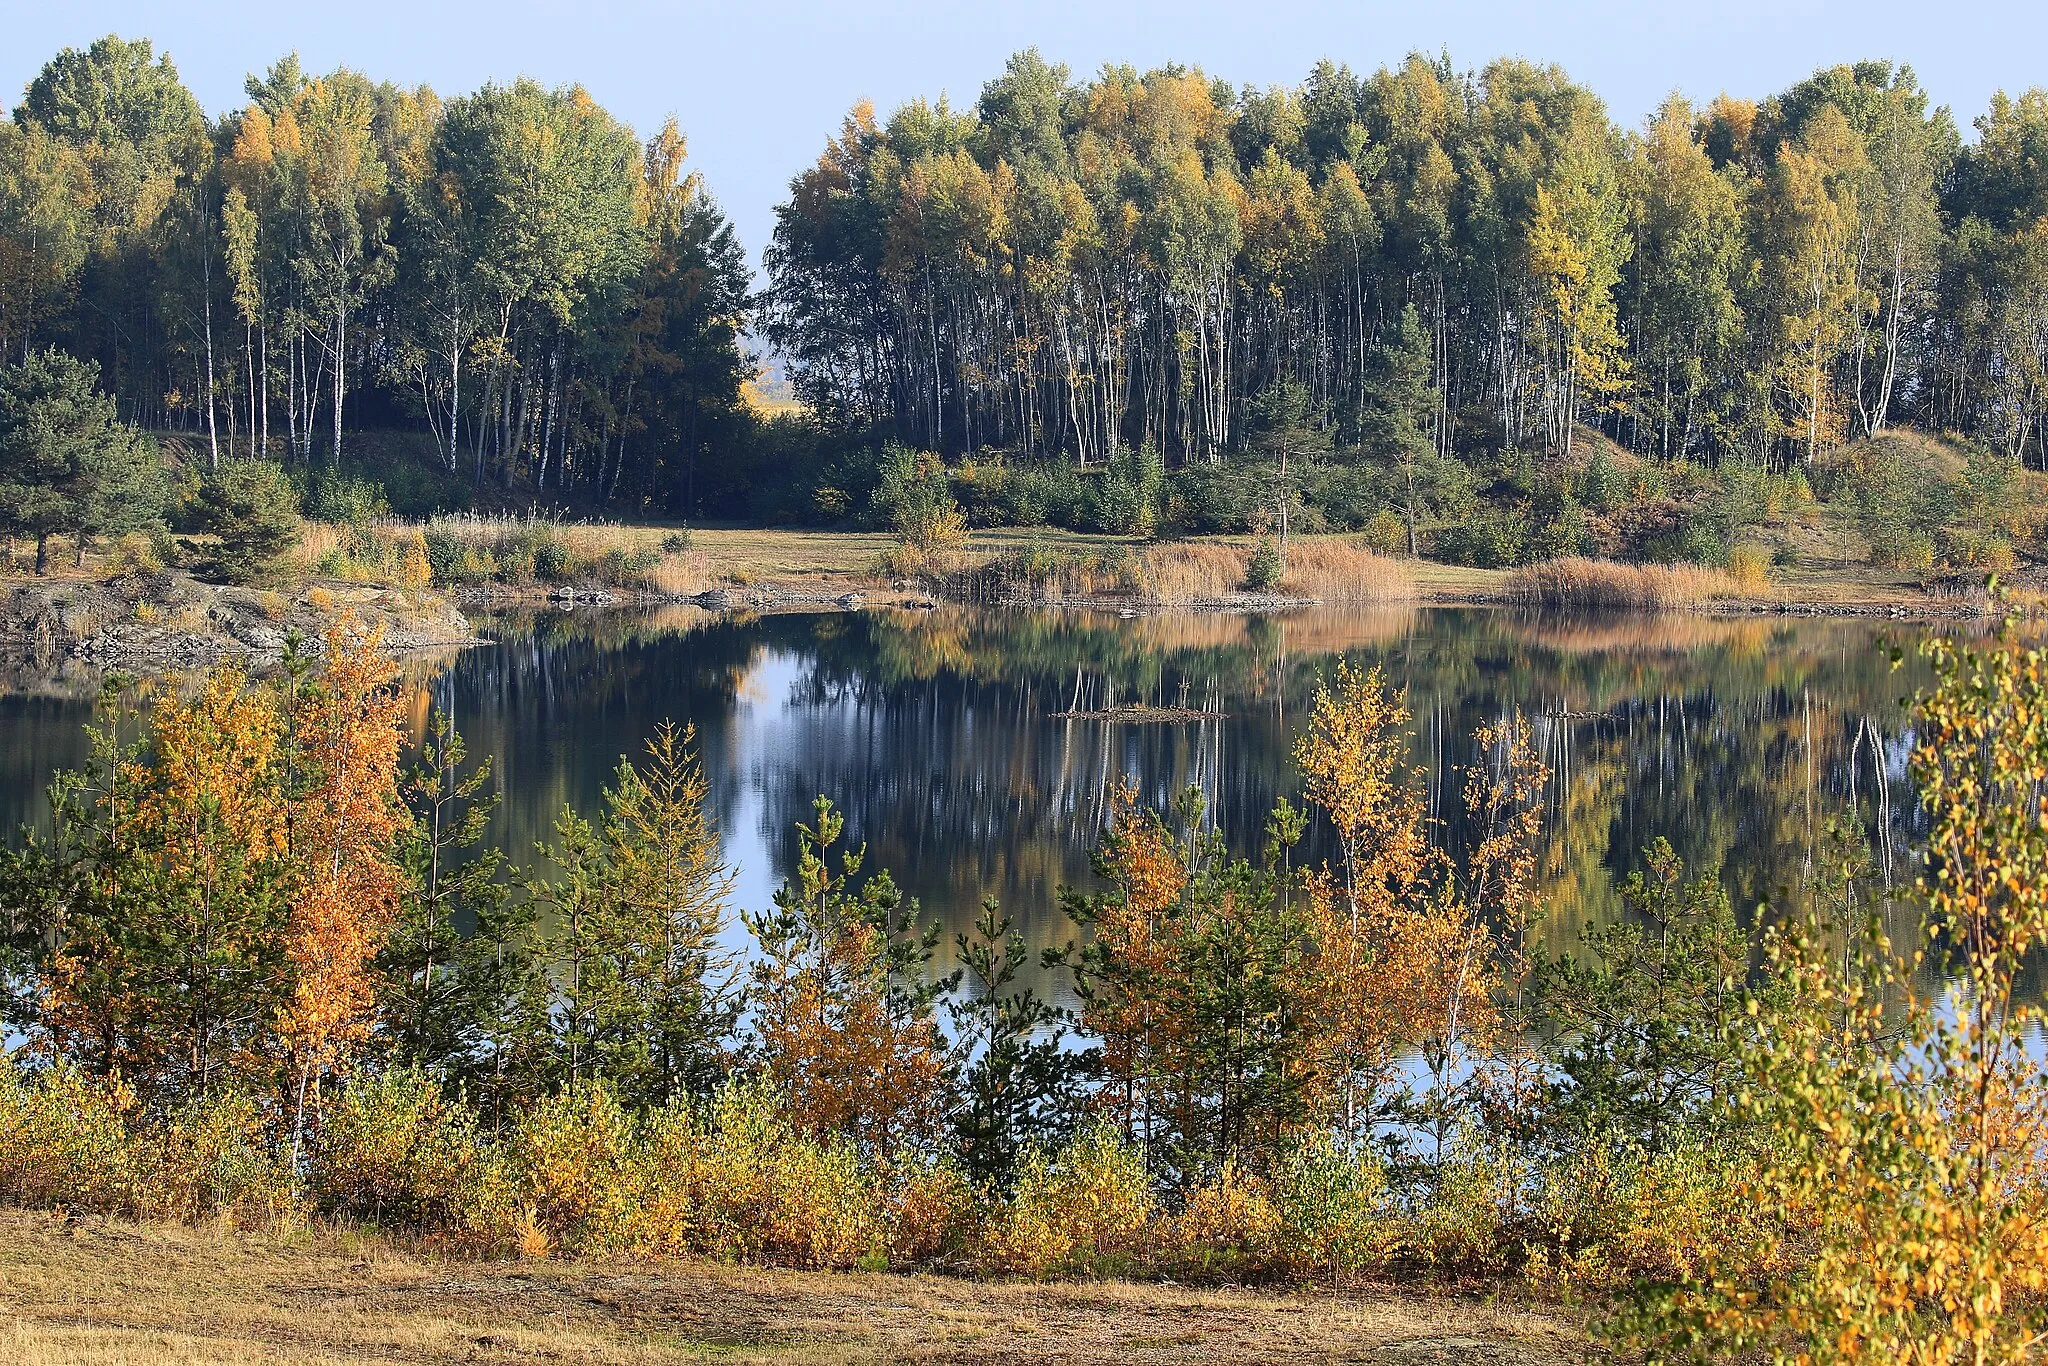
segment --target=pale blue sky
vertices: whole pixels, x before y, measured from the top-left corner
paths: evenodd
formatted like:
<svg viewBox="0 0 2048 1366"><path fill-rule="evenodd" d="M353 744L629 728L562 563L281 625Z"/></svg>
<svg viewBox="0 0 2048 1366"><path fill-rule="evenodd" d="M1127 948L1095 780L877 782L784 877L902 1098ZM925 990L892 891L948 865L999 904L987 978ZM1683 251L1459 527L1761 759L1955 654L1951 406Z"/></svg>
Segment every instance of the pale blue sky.
<svg viewBox="0 0 2048 1366"><path fill-rule="evenodd" d="M2041 0L1864 0L1860 3L1777 0L1554 4L1461 0L1402 4L1297 0L1043 0L1004 4L944 4L921 0L653 3L618 0L345 0L316 6L293 0L241 4L178 0L0 0L0 87L10 106L47 56L110 31L150 38L173 55L185 79L211 113L240 104L242 76L294 48L313 71L346 63L376 78L429 83L445 94L525 74L550 84L575 80L645 134L674 112L689 137L692 156L757 259L789 177L812 159L854 99L869 96L883 112L914 95L946 93L967 104L1010 52L1032 45L1083 74L1110 60L1144 67L1177 60L1238 83L1295 82L1324 55L1366 72L1414 50L1447 48L1461 69L1507 53L1561 64L1601 94L1617 118L1633 124L1675 88L1702 100L1722 90L1761 97L1828 63L1869 56L1905 59L1966 128L1996 89L2048 85L2048 4Z"/></svg>

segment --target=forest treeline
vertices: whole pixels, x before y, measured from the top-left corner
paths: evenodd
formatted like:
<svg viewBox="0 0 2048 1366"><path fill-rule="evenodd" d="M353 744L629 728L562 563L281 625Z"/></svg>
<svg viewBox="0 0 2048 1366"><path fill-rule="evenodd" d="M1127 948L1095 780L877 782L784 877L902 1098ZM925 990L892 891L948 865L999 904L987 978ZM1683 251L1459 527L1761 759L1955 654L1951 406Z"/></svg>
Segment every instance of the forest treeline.
<svg viewBox="0 0 2048 1366"><path fill-rule="evenodd" d="M1969 140L1904 65L1833 66L1768 99L1671 100L1632 130L1559 69L1506 59L1472 72L1419 56L1366 76L1324 61L1297 87L1237 87L1192 68L1106 68L1089 80L1022 52L964 109L917 99L884 117L860 104L777 209L760 291L673 123L644 141L579 89L495 84L455 98L284 61L248 81L246 106L209 118L150 44L109 38L50 60L0 131L0 354L17 363L52 345L95 365L124 421L199 437L203 461L252 452L305 467L357 459L411 515L478 503L824 524L892 525L919 455L969 523L1052 524L1120 533L1372 528L1376 545L1489 564L1577 552L1726 561L1762 479L1798 477L1825 501L1842 481L1829 453L1911 427L1963 446L1934 460L1937 504L2048 463L2048 94L1996 96ZM1854 457L1856 519L1880 529L1908 523L1937 559L1979 565L1943 544L1945 516L1893 479L1907 446ZM802 408L766 417L744 335L777 350ZM1969 531L2024 545L2031 527Z"/></svg>
<svg viewBox="0 0 2048 1366"><path fill-rule="evenodd" d="M2039 463L2048 349L2048 95L1996 96L1969 145L1907 67L1877 61L1830 68L1760 103L1724 95L1700 108L1674 95L1638 130L1618 128L1596 94L1555 68L1502 59L1473 74L1418 56L1365 78L1326 60L1298 87L1238 88L1195 69L1109 67L1085 82L1026 51L965 110L918 99L882 120L860 105L779 209L769 260L768 331L792 362L796 386L830 420L883 424L901 440L933 450L1058 451L1085 465L1126 447L1155 449L1169 464L1215 460L1256 445L1258 399L1283 381L1301 385L1339 446L1403 447L1440 458L1471 449L1571 448L1575 424L1594 424L1637 453L1782 463L1901 421L1964 433Z"/></svg>
<svg viewBox="0 0 2048 1366"><path fill-rule="evenodd" d="M403 770L405 701L375 639L345 618L268 680L225 667L195 685L114 699L87 766L53 784L51 824L0 854L6 1024L23 1043L0 1061L0 1200L273 1229L320 1218L393 1230L450 1250L500 1255L697 1254L762 1264L1335 1283L1376 1275L1506 1279L1596 1305L1609 1333L1661 1360L1767 1351L1831 1361L2024 1361L2048 1322L2048 1071L2027 1043L2043 1020L2021 972L2048 927L2043 655L2013 634L1927 646L1934 684L1915 700L1919 943L1893 944L1860 812L1839 810L1787 905L1737 909L1719 879L1655 841L1620 888L1626 914L1553 954L1529 935L1548 778L1513 711L1456 745L1465 775L1455 836L1408 760L1415 718L1380 673L1335 666L1292 745L1300 786L1274 804L1258 849L1229 848L1193 792L1159 810L1122 791L1100 829L1092 884L1060 893L1072 937L1042 963L1072 984L1071 1008L1029 988L1025 944L991 901L939 973L937 925L856 847L825 797L797 832L794 867L767 905L744 904L721 854L690 732L665 725L619 767L597 810L566 809L524 865L488 845L493 775L432 715L416 765ZM1332 857L1305 856L1312 826Z"/></svg>
<svg viewBox="0 0 2048 1366"><path fill-rule="evenodd" d="M316 76L290 55L247 83L247 105L211 119L152 44L109 37L46 63L0 130L0 347L12 362L53 346L93 363L128 423L199 434L206 463L251 455L302 464L343 459L348 430L406 427L430 432L432 457L451 474L593 499L682 504L706 458L738 439L749 272L733 230L685 159L685 141L672 120L645 141L575 86L546 90L526 79L447 99L343 69Z"/></svg>

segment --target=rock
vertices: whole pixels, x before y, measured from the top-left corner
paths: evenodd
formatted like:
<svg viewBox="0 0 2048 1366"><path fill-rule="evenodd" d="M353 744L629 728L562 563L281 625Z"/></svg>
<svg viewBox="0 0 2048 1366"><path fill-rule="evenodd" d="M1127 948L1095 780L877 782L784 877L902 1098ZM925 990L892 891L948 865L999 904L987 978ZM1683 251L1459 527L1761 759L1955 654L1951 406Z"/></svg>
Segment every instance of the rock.
<svg viewBox="0 0 2048 1366"><path fill-rule="evenodd" d="M849 592L836 600L838 606L847 610L858 610L865 605L865 595L859 592Z"/></svg>
<svg viewBox="0 0 2048 1366"><path fill-rule="evenodd" d="M739 602L738 598L730 592L722 589L712 589L696 595L691 601L701 607L714 612L724 612L732 610Z"/></svg>

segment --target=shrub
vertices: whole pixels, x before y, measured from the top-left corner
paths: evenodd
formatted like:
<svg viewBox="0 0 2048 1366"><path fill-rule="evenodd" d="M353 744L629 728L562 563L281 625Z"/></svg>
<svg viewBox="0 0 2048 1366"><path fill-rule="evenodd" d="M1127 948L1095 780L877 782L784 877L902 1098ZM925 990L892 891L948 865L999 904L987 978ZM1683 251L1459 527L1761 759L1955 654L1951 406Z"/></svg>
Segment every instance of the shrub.
<svg viewBox="0 0 2048 1366"><path fill-rule="evenodd" d="M1375 465L1335 463L1323 466L1313 471L1304 482L1304 500L1331 528L1360 529L1369 527L1376 518L1389 514L1384 472Z"/></svg>
<svg viewBox="0 0 2048 1366"><path fill-rule="evenodd" d="M1398 1207L1390 1192L1385 1163L1372 1147L1341 1147L1325 1137L1303 1137L1284 1153L1274 1177L1274 1196L1284 1236L1282 1268L1294 1274L1327 1276L1333 1282L1383 1265L1399 1244L1401 1231Z"/></svg>
<svg viewBox="0 0 2048 1366"><path fill-rule="evenodd" d="M1605 446L1595 448L1580 476L1580 501L1602 512L1613 511L1627 501L1630 491L1630 480Z"/></svg>
<svg viewBox="0 0 2048 1366"><path fill-rule="evenodd" d="M1163 488L1164 526L1177 534L1226 534L1248 530L1251 494L1244 482L1222 465L1196 464L1183 467L1168 478Z"/></svg>
<svg viewBox="0 0 2048 1366"><path fill-rule="evenodd" d="M668 533L663 537L660 546L662 553L670 555L688 553L693 547L692 532L687 527Z"/></svg>
<svg viewBox="0 0 2048 1366"><path fill-rule="evenodd" d="M427 587L431 582L433 575L432 566L423 535L415 531L406 536L401 552L398 579L401 586L415 590Z"/></svg>
<svg viewBox="0 0 2048 1366"><path fill-rule="evenodd" d="M1435 535L1433 548L1438 558L1449 562L1493 569L1507 568L1523 562L1529 535L1527 512L1517 505L1494 510L1490 515L1465 519L1442 528Z"/></svg>
<svg viewBox="0 0 2048 1366"><path fill-rule="evenodd" d="M1248 1272L1261 1272L1273 1267L1283 1248L1292 1245L1296 1231L1286 1227L1270 1181L1228 1163L1219 1172L1190 1191L1179 1213L1171 1219L1166 1239L1168 1258L1182 1274L1239 1278Z"/></svg>
<svg viewBox="0 0 2048 1366"><path fill-rule="evenodd" d="M354 1077L324 1108L323 1123L311 1147L308 1181L312 1198L322 1210L386 1226L432 1228L453 1226L459 1219L479 1150L475 1114L469 1107L449 1100L431 1077L414 1067Z"/></svg>
<svg viewBox="0 0 2048 1366"><path fill-rule="evenodd" d="M559 582L568 579L572 567L570 554L565 546L558 540L549 537L535 542L531 549L532 573L541 580L552 582Z"/></svg>
<svg viewBox="0 0 2048 1366"><path fill-rule="evenodd" d="M1767 585L1773 557L1769 548L1752 541L1746 541L1736 545L1729 551L1727 567L1730 578L1746 592L1754 592Z"/></svg>
<svg viewBox="0 0 2048 1366"><path fill-rule="evenodd" d="M1247 591L1254 593L1269 593L1279 585L1285 566L1276 543L1270 537L1261 540L1246 563L1242 587Z"/></svg>
<svg viewBox="0 0 2048 1366"><path fill-rule="evenodd" d="M1112 1273L1129 1267L1142 1247L1156 1208L1142 1153L1105 1125L1085 1130L1054 1156L1038 1149L1025 1157L1010 1201L990 1212L981 1231L980 1258L994 1267L1037 1277L1063 1272Z"/></svg>
<svg viewBox="0 0 2048 1366"><path fill-rule="evenodd" d="M304 1218L302 1192L288 1153L281 1151L272 1131L271 1119L248 1094L228 1092L188 1101L145 1136L149 1173L140 1204L142 1214L190 1223L210 1219L247 1229L276 1229L298 1225Z"/></svg>
<svg viewBox="0 0 2048 1366"><path fill-rule="evenodd" d="M69 1066L60 1066L33 1078L24 1074L10 1058L0 1053L0 1197L9 1203L34 1208L64 1205L107 1213L132 1213L142 1178L124 1119L134 1105L133 1095L119 1084L97 1080Z"/></svg>
<svg viewBox="0 0 2048 1366"><path fill-rule="evenodd" d="M1902 572L1923 573L1932 569L1936 559L1936 544L1932 534L1909 526L1877 526L1870 530L1871 562L1878 567Z"/></svg>
<svg viewBox="0 0 2048 1366"><path fill-rule="evenodd" d="M1966 528L1956 528L1944 533L1940 539L1942 560L1956 567L1986 572L2007 573L2015 566L2016 558L2011 542L2000 533Z"/></svg>
<svg viewBox="0 0 2048 1366"><path fill-rule="evenodd" d="M631 1121L608 1086L584 1082L542 1100L524 1117L505 1147L506 1173L521 1221L517 1229L522 1250L530 1254L551 1252L584 1253L618 1248L635 1204L634 1139Z"/></svg>
<svg viewBox="0 0 2048 1366"><path fill-rule="evenodd" d="M1112 535L1149 534L1153 525L1151 510L1142 490L1113 474L1102 475L1095 483L1091 500L1089 521L1093 530Z"/></svg>
<svg viewBox="0 0 2048 1366"><path fill-rule="evenodd" d="M220 541L212 563L216 573L232 582L246 582L299 538L301 524L292 482L279 465L262 460L225 460L201 479L193 518L200 529L214 533Z"/></svg>
<svg viewBox="0 0 2048 1366"><path fill-rule="evenodd" d="M375 480L330 470L320 470L313 475L304 500L306 513L317 520L348 525L360 525L388 515L391 509L382 485Z"/></svg>
<svg viewBox="0 0 2048 1366"><path fill-rule="evenodd" d="M1383 508L1372 516L1365 526L1363 538L1367 546L1378 553L1386 555L1404 554L1408 549L1407 525L1403 518L1392 510Z"/></svg>

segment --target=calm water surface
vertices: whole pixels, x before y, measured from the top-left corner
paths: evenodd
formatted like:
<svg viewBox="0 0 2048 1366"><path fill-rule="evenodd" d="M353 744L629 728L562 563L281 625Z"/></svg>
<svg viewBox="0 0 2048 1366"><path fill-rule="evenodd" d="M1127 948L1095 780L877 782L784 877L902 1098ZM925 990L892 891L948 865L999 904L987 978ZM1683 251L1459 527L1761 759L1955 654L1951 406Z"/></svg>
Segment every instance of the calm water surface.
<svg viewBox="0 0 2048 1366"><path fill-rule="evenodd" d="M1453 841L1462 768L1478 760L1472 730L1517 709L1532 718L1551 767L1543 939L1558 947L1619 910L1616 890L1651 839L1666 836L1693 868L1719 867L1739 906L1789 898L1829 815L1854 803L1867 827L1902 848L1912 834L1904 700L1924 678L1911 649L1924 627L1834 619L1702 618L1554 621L1483 609L1315 611L1279 617L1101 617L948 609L718 620L689 608L642 615L566 613L500 618L484 626L497 643L408 668L415 728L433 705L451 712L475 756L491 755L503 801L492 836L524 860L566 803L594 812L611 771L665 719L694 725L742 905L761 906L795 862L791 829L823 792L846 811L848 835L953 929L969 926L984 895L997 895L1036 945L1066 940L1057 889L1089 882L1089 855L1114 784L1127 778L1157 802L1195 784L1234 847L1252 850L1274 800L1297 790L1288 750L1316 684L1342 658L1387 669L1415 712L1413 758ZM41 814L43 786L55 769L82 761L90 693L49 687L0 695L0 817L8 830ZM1201 709L1209 718L1165 725L1062 718L1057 713L1133 701ZM1894 670L1886 646L1905 648L1906 664Z"/></svg>

